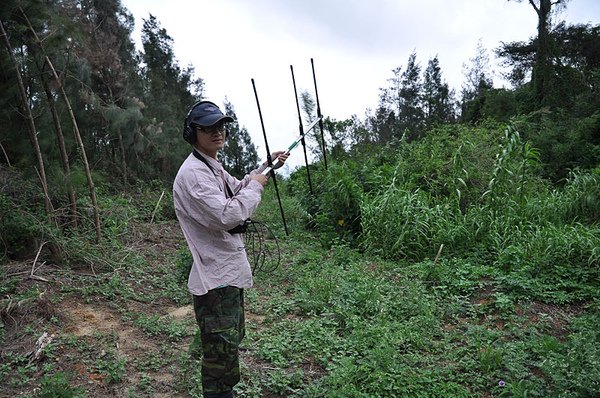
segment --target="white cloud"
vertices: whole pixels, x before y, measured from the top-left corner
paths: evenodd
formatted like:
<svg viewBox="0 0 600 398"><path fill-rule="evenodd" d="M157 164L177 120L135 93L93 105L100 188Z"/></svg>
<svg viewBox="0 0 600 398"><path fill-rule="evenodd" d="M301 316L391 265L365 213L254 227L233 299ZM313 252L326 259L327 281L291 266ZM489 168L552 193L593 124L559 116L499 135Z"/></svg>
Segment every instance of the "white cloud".
<svg viewBox="0 0 600 398"><path fill-rule="evenodd" d="M324 115L343 120L354 114L363 116L365 110L376 106L380 88L385 86L393 68L405 65L410 53L416 50L418 63L424 68L431 57L438 56L444 77L452 87L458 90L462 83L462 65L474 56L478 39L490 52L504 42L528 40L536 34L537 16L527 1L483 0L301 0L195 0L123 0L123 4L134 14L138 35L144 18L151 12L174 40L174 52L182 65L193 65L198 76L205 80L207 97L220 104L226 96L234 106L241 125L246 127L259 148L259 156L264 157L264 144L250 78L255 80L271 150L286 148L298 133L298 121L290 70L293 64L298 90L314 91L310 59L314 57L321 107ZM596 23L600 20L600 2L593 0L572 0L561 17L571 22ZM300 149L287 161L293 166L304 162Z"/></svg>

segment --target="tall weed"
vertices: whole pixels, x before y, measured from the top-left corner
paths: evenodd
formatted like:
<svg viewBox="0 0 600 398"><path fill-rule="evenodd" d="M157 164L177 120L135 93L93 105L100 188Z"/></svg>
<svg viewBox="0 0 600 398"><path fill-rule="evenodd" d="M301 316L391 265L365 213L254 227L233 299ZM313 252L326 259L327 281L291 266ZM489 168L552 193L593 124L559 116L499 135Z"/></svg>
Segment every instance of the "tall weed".
<svg viewBox="0 0 600 398"><path fill-rule="evenodd" d="M547 225L524 234L499 252L496 265L507 273L501 279L507 288L523 296L560 303L597 298L600 288L600 230L579 224L558 226L552 225Z"/></svg>
<svg viewBox="0 0 600 398"><path fill-rule="evenodd" d="M529 192L533 192L536 187L536 178L534 172L539 163L539 151L531 146L529 143L522 140L518 131L510 126L504 130L504 139L500 147L500 151L496 156L496 160L488 186L488 190L482 195L488 198L488 202L495 211L497 207L502 206L508 201L515 201L521 205Z"/></svg>
<svg viewBox="0 0 600 398"><path fill-rule="evenodd" d="M598 167L588 172L577 171L570 173L562 195L564 199L566 210L565 216L567 220L574 220L583 222L594 223L600 221L600 167Z"/></svg>
<svg viewBox="0 0 600 398"><path fill-rule="evenodd" d="M467 176L474 165L463 156L466 149L478 145L465 142L451 149L422 148L417 144L399 149L396 171L386 190L373 194L363 196L360 209L362 226L361 244L365 251L391 259L404 258L419 261L435 256L444 247L444 256L457 256L468 260L475 256L500 270L499 285L513 293L552 302L569 302L597 297L600 254L600 238L596 225L600 212L600 172L596 169L589 172L573 172L563 187L551 188L549 183L539 178L539 152L524 140L514 128L507 127L498 146L494 162L487 164L488 170L478 170L478 176L488 178L477 198L472 180L457 177L462 173ZM444 153L448 161L430 158L431 164L440 167L448 165L447 171L452 178L438 176L427 180L427 155ZM446 135L441 139L450 146L453 141ZM406 170L420 170L416 177ZM465 201L463 192L467 192L469 200Z"/></svg>
<svg viewBox="0 0 600 398"><path fill-rule="evenodd" d="M435 249L433 240L434 234L433 228L441 217L445 216L440 207L431 206L429 197L422 191L409 192L391 185L385 193L365 198L361 210L363 217L363 224L362 245L369 251L390 258L401 258L418 259L422 257L424 253L433 253Z"/></svg>

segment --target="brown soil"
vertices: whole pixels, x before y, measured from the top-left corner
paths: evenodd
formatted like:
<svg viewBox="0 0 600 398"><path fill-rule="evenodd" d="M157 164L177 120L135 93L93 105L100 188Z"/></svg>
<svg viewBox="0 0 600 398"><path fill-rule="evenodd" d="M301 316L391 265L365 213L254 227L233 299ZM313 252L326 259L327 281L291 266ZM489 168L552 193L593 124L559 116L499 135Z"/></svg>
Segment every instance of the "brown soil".
<svg viewBox="0 0 600 398"><path fill-rule="evenodd" d="M189 358L188 350L196 329L192 305L178 306L171 298L162 296L150 303L120 298L113 300L92 295L84 297L76 293L63 293L60 287L69 286L73 274L85 274L95 283L103 283L110 277L88 267L65 269L47 264L37 264L35 275L43 279L31 279L29 276L33 259L6 264L4 275L19 278L17 292L33 291L36 287L41 293L22 302L0 297L0 313L5 330L4 343L0 348L0 363L12 363L13 372L0 373L0 397L13 397L22 394L33 396L39 391L41 378L47 373L43 369L51 369L50 375L60 371L72 376L70 384L86 391L88 397L126 397L130 396L173 397L189 397L184 383L189 383L180 366L182 358ZM126 239L124 251L133 251L144 255L150 270L165 266L184 243L180 230L175 221L167 224L137 224ZM187 325L187 337L170 340L164 335L151 335L133 322L128 314L141 312ZM43 355L37 359L30 358L37 339L45 330L52 338L53 348L50 355ZM106 373L98 370L97 361L104 360L110 365L124 360L125 366L119 382L110 381ZM243 360L249 368L267 366L253 359L252 352L242 352ZM264 316L247 313L247 321L255 330L259 330ZM17 368L37 369L29 380L19 375ZM22 361L13 361L16 355L22 355Z"/></svg>

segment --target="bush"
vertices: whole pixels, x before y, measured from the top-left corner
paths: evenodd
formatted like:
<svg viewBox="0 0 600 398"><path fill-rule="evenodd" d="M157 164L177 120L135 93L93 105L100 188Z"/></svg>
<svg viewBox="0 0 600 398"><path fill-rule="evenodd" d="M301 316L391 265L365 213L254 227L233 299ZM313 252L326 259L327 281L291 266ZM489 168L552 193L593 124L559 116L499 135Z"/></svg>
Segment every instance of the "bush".
<svg viewBox="0 0 600 398"><path fill-rule="evenodd" d="M570 172L577 169L589 169L600 165L600 111L584 118L574 119L566 110L558 110L554 112L536 113L528 116L523 122L521 128L532 145L540 150L543 167L543 176L555 182L561 181L568 177Z"/></svg>
<svg viewBox="0 0 600 398"><path fill-rule="evenodd" d="M18 259L32 255L37 248L37 244L43 234L43 225L34 214L22 208L11 200L8 196L0 192L0 259L4 257L11 259Z"/></svg>
<svg viewBox="0 0 600 398"><path fill-rule="evenodd" d="M39 393L39 398L70 398L85 397L86 395L83 389L72 387L70 384L71 377L65 373L59 372L51 376L45 376L41 381L41 390Z"/></svg>
<svg viewBox="0 0 600 398"><path fill-rule="evenodd" d="M289 188L290 192L297 196L307 215L308 228L317 228L322 234L323 244L330 245L338 235L351 241L360 234L361 228L360 206L363 194L372 189L380 189L381 185L378 181L381 177L381 169L373 169L369 165L356 160L349 160L340 162L330 162L327 172L320 168L311 168L311 174L313 189L313 194L310 193L310 188L305 180L306 168L302 168L290 175Z"/></svg>
<svg viewBox="0 0 600 398"><path fill-rule="evenodd" d="M596 281L600 280L600 230L584 226L580 224L555 226L547 225L522 234L517 239L514 235L511 240L513 243L500 251L496 262L497 266L505 271L506 275L502 279L506 287L522 295L547 301L560 303L597 298L600 284Z"/></svg>

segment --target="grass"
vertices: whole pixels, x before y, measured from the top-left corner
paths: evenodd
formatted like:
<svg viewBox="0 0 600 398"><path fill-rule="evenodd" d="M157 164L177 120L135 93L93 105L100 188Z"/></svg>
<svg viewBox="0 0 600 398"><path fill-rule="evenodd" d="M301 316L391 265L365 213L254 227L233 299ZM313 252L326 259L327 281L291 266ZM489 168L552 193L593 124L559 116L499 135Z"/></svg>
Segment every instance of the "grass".
<svg viewBox="0 0 600 398"><path fill-rule="evenodd" d="M265 318L261 335L253 340L259 357L281 371L306 368L319 369L300 389L291 381L286 396L375 397L404 396L590 396L599 392L597 383L567 383L566 378L569 373L588 374L579 381L594 377L596 370L588 366L599 359L596 348L585 352L575 348L598 342L598 334L589 328L591 319L598 320L597 303L590 303L563 307L546 305L536 301L519 300L501 291L496 282L489 280L490 269L483 265L447 261L439 267L449 268L435 284L424 278L431 273L431 263L403 264L362 256L347 247L338 247L314 256L314 260L295 262L278 273L261 277L258 289L269 292L260 300L260 308L280 308L277 318ZM562 369L558 368L559 357L566 361Z"/></svg>
<svg viewBox="0 0 600 398"><path fill-rule="evenodd" d="M282 188L290 236L285 236L271 187L265 194L257 219L267 223L279 238L282 260L273 272L256 274L255 287L247 291L247 334L242 353L243 379L236 389L239 396L252 398L269 397L587 397L600 395L600 333L600 303L584 279L593 273L595 237L580 225L546 226L526 231L531 240L498 243L494 257L480 249L458 257L448 252L398 260L363 252L341 239L324 240L318 233L304 231L308 216ZM147 214L120 210L130 219L109 221L118 233L98 247L75 235L63 244L74 248L68 265L46 264L35 272L49 282L28 279L32 261L6 262L0 284L4 304L0 329L0 382L3 396L43 397L148 397L152 396L201 397L200 361L189 353L196 329L183 274L189 260L177 222L167 217L149 224ZM28 354L43 331L55 336L42 358L33 361ZM544 242L555 240L571 251L545 249ZM564 273L575 284L558 283ZM516 260L524 261L524 267L515 267ZM538 267L545 272L528 272Z"/></svg>

